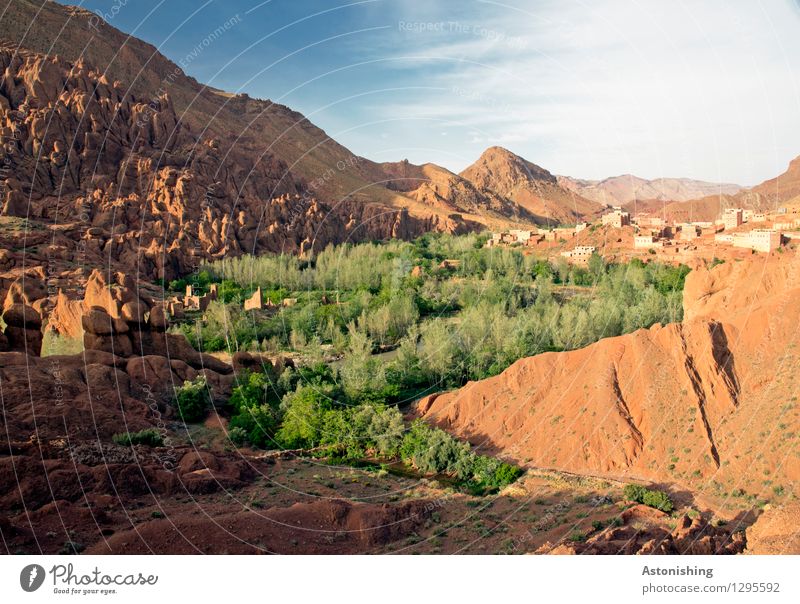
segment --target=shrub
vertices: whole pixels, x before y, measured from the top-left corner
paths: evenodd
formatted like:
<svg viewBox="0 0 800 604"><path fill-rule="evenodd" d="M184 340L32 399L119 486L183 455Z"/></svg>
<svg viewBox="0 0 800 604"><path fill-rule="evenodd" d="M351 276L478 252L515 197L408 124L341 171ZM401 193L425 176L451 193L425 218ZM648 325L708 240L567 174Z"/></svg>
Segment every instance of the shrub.
<svg viewBox="0 0 800 604"><path fill-rule="evenodd" d="M645 494L642 502L646 505L668 513L672 511L674 507L672 502L668 495L661 491L648 490Z"/></svg>
<svg viewBox="0 0 800 604"><path fill-rule="evenodd" d="M623 490L623 494L626 500L639 503L642 503L644 498L644 494L647 490L644 486L636 484L627 484Z"/></svg>
<svg viewBox="0 0 800 604"><path fill-rule="evenodd" d="M231 432L230 437L234 444L242 445L247 442L257 447L266 447L273 442L273 437L280 421L280 415L276 398L277 390L266 373L248 373L239 376L238 384L233 390L229 403L235 412L230 421Z"/></svg>
<svg viewBox="0 0 800 604"><path fill-rule="evenodd" d="M122 446L143 445L153 447L159 447L164 445L162 434L156 429L151 428L132 433L129 432L116 434L112 436L113 442Z"/></svg>
<svg viewBox="0 0 800 604"><path fill-rule="evenodd" d="M266 404L277 391L269 377L266 373L247 372L239 376L237 383L238 384L233 390L229 402L233 409L238 412L247 407L251 407Z"/></svg>
<svg viewBox="0 0 800 604"><path fill-rule="evenodd" d="M283 422L276 436L278 441L286 448L310 448L320 443L326 410L330 409L335 398L335 391L331 386L320 384L313 385L302 385L293 393L286 395L281 405L283 413Z"/></svg>
<svg viewBox="0 0 800 604"><path fill-rule="evenodd" d="M245 407L236 415L231 418L230 423L231 431L237 430L235 438L241 438L240 430L250 444L257 447L265 448L272 444L274 435L279 422L278 411L270 405L264 404Z"/></svg>
<svg viewBox="0 0 800 604"><path fill-rule="evenodd" d="M229 439L237 446L242 446L248 442L248 432L239 426L230 428L228 435Z"/></svg>
<svg viewBox="0 0 800 604"><path fill-rule="evenodd" d="M185 423L196 423L201 421L206 417L210 403L210 397L205 376L201 375L192 381L185 381L183 385L176 389L175 400L179 413Z"/></svg>
<svg viewBox="0 0 800 604"><path fill-rule="evenodd" d="M674 509L674 505L668 495L662 491L648 489L640 485L632 484L627 484L623 491L625 498L634 502L643 504L668 513Z"/></svg>
<svg viewBox="0 0 800 604"><path fill-rule="evenodd" d="M495 472L494 479L495 484L499 487L502 487L512 483L518 479L524 471L520 468L507 463L502 463Z"/></svg>
<svg viewBox="0 0 800 604"><path fill-rule="evenodd" d="M521 469L494 458L476 455L470 451L470 445L457 440L442 430L430 427L417 419L406 434L399 450L402 460L425 473L444 473L449 474L461 480L468 480L475 491L501 488L514 481L523 473Z"/></svg>

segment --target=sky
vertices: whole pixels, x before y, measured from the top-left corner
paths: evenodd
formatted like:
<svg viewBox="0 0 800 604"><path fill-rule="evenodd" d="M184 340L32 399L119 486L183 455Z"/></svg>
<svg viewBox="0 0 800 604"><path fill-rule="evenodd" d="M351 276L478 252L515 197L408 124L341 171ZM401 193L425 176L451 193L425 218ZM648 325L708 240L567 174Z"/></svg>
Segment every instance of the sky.
<svg viewBox="0 0 800 604"><path fill-rule="evenodd" d="M800 155L800 0L504 0L70 0L104 16L111 25L146 40L200 81L218 88L279 102L299 111L354 153L376 161L435 162L457 172L472 163L487 146L500 145L555 173L595 180L628 173L646 178L679 177L752 185L783 172L791 159Z"/></svg>

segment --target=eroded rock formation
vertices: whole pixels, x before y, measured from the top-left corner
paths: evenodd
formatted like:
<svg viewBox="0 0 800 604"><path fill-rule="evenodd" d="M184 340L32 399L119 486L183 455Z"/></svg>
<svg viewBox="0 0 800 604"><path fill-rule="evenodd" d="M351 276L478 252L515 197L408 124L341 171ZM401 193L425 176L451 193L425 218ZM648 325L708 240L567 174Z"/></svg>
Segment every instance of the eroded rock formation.
<svg viewBox="0 0 800 604"><path fill-rule="evenodd" d="M458 390L424 397L416 406L416 414L483 447L525 464L583 473L651 479L689 485L700 490L726 487L755 493L764 489L760 476L789 489L800 477L800 465L791 450L792 436L800 431L800 417L792 401L798 385L792 368L797 366L800 337L800 263L796 254L728 263L709 268L699 267L688 276L685 289L686 318L682 324L660 325L616 338L605 339L576 351L543 354L520 360L496 377L469 384Z"/></svg>

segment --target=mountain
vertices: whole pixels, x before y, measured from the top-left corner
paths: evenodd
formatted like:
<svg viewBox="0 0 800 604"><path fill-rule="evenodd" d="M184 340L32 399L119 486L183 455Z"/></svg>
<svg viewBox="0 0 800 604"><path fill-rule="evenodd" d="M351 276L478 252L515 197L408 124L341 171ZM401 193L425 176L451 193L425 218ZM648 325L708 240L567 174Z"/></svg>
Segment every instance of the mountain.
<svg viewBox="0 0 800 604"><path fill-rule="evenodd" d="M685 320L599 341L582 349L542 354L518 361L496 377L468 384L459 390L429 396L418 402L415 414L486 449L532 466L621 479L638 478L681 485L698 494L740 490L758 497L772 494L770 485L794 484L800 475L792 438L800 429L800 415L792 402L798 383L790 368L798 362L800 290L795 274L796 253L719 264L710 268L698 265L687 277L684 293Z"/></svg>
<svg viewBox="0 0 800 604"><path fill-rule="evenodd" d="M786 171L780 175L748 189L743 189L735 193L717 192L711 195L682 201L638 201L625 204L626 209L632 212L645 211L658 213L678 221L706 221L718 218L722 210L729 207L739 207L763 211L774 210L781 206L800 206L800 156L791 161Z"/></svg>
<svg viewBox="0 0 800 604"><path fill-rule="evenodd" d="M563 187L591 200L608 205L620 206L635 201L686 201L717 194L734 195L744 188L736 184L713 183L683 178L664 178L648 180L631 175L622 175L601 180L590 180L578 179L566 176L557 176L558 181Z"/></svg>
<svg viewBox="0 0 800 604"><path fill-rule="evenodd" d="M777 177L764 182L743 193L740 197L743 201L765 209L780 205L789 204L795 205L800 203L800 155L791 161L786 171Z"/></svg>
<svg viewBox="0 0 800 604"><path fill-rule="evenodd" d="M469 181L481 192L497 194L510 200L526 211L538 217L538 222L573 223L598 216L606 206L598 202L589 200L574 192L564 188L550 172L501 147L494 146L486 150L477 161L461 172L460 176Z"/></svg>
<svg viewBox="0 0 800 604"><path fill-rule="evenodd" d="M267 251L303 252L346 240L408 238L433 230L456 232L479 227L479 223L381 186L386 176L378 165L352 153L298 113L280 104L227 93L199 84L148 44L120 32L85 9L21 0L9 4L0 23L0 69L5 73L0 85L0 129L8 177L0 202L3 216L31 220L33 236L22 241L7 238L0 260L5 270L40 265L56 277L79 266L109 265L148 278L170 278L193 271L200 260ZM85 269L71 281L86 279Z"/></svg>
<svg viewBox="0 0 800 604"><path fill-rule="evenodd" d="M412 164L406 160L398 162L388 162L379 165L386 176L385 186L391 190L399 191L422 204L448 211L480 216L487 220L512 220L532 223L536 222L537 217L510 200L489 189L480 190L468 180L436 164L428 163L421 165Z"/></svg>

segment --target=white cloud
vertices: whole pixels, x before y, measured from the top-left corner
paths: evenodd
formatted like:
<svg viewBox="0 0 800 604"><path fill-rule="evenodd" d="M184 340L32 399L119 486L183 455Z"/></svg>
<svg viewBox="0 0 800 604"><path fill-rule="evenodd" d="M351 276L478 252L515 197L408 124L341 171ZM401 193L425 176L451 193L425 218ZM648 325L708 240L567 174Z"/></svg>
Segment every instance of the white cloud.
<svg viewBox="0 0 800 604"><path fill-rule="evenodd" d="M751 184L779 173L792 156L800 154L800 35L800 14L788 0L712 0L707 2L628 0L518 2L516 8L500 3L470 3L465 15L454 15L446 8L453 3L417 2L398 8L397 19L410 23L459 23L437 31L399 31L373 46L374 55L390 59L384 66L402 78L413 78L443 92L397 93L389 103L379 97L369 109L377 118L409 119L399 136L423 138L431 126L419 118L445 121L462 130L462 137L448 136L450 146L462 142L464 148L441 149L451 169L463 169L462 155L479 153L478 145L514 143L514 150L555 172L595 178L627 172L649 176L686 176Z"/></svg>

